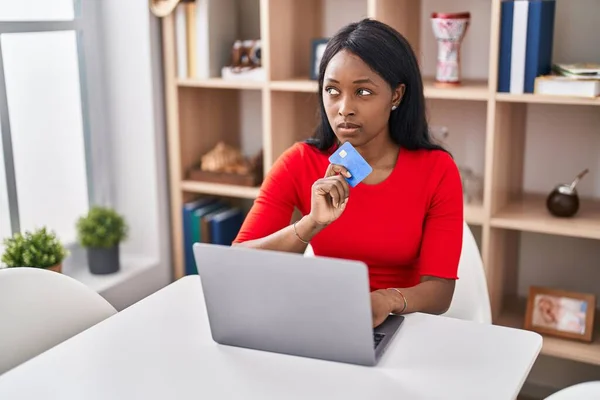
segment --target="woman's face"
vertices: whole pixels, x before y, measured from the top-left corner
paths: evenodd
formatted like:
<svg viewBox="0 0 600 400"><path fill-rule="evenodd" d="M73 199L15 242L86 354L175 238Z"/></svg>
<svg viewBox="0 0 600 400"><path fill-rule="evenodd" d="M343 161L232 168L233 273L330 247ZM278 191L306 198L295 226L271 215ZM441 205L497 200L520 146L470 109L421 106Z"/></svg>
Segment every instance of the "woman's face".
<svg viewBox="0 0 600 400"><path fill-rule="evenodd" d="M365 145L380 135L388 135L388 122L392 106L399 104L404 87L403 85L393 91L384 79L372 70L364 61L354 54L346 50L342 50L331 59L325 71L322 94L324 105L330 125L339 141L343 143L347 141L356 147Z"/></svg>

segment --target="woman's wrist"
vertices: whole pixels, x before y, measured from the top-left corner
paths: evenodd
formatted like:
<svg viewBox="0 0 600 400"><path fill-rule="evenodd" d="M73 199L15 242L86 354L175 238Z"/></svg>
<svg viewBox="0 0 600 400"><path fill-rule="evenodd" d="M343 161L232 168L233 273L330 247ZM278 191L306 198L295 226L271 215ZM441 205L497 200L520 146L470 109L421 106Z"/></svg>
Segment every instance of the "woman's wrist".
<svg viewBox="0 0 600 400"><path fill-rule="evenodd" d="M389 314L394 313L395 307L395 301L393 297L389 292L388 294L389 291L385 289L374 290L373 294L378 295L385 299L385 303L387 304L387 314Z"/></svg>
<svg viewBox="0 0 600 400"><path fill-rule="evenodd" d="M300 220L295 223L295 230L296 234L300 237L302 241L306 242L310 242L314 236L326 227L325 225L319 224L309 215L305 215Z"/></svg>
<svg viewBox="0 0 600 400"><path fill-rule="evenodd" d="M392 311L390 312L397 314L401 314L407 311L408 305L407 299L405 295L401 290L394 288L389 288L384 290L390 299Z"/></svg>

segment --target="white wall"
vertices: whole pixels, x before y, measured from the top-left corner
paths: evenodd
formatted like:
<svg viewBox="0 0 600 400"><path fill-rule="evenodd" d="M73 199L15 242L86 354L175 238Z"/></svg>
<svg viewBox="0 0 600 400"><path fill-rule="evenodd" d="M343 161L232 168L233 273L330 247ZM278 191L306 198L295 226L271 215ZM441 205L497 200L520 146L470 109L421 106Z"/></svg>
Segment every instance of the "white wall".
<svg viewBox="0 0 600 400"><path fill-rule="evenodd" d="M325 37L332 37L339 29L350 21L355 22L367 17L367 0L323 0L322 27L322 35Z"/></svg>
<svg viewBox="0 0 600 400"><path fill-rule="evenodd" d="M160 38L158 22L149 12L147 0L132 0L125 2L117 0L104 0L101 4L101 18L106 86L109 122L108 133L111 137L111 158L113 177L113 188L116 208L125 215L131 227L130 239L121 246L124 253L156 259L158 265L103 294L112 302L122 308L148 295L171 281L170 236L169 232L165 148L164 108L162 102L162 61L160 53Z"/></svg>
<svg viewBox="0 0 600 400"><path fill-rule="evenodd" d="M259 90L244 90L239 93L240 99L240 111L241 133L240 131L241 150L246 157L254 157L261 149L263 145L262 140L262 129L263 125L262 110L262 92Z"/></svg>
<svg viewBox="0 0 600 400"><path fill-rule="evenodd" d="M421 53L422 71L425 76L435 76L437 53L437 42L433 34L430 19L432 12L462 12L467 11L471 13L471 21L461 45L461 70L465 78L476 79L487 79L489 63L489 51L491 0L422 0L421 17Z"/></svg>
<svg viewBox="0 0 600 400"><path fill-rule="evenodd" d="M262 147L262 129L263 125L262 116L262 92L259 90L243 90L239 91L241 131L240 134L241 150L246 157L254 157ZM238 11L240 14L239 20L240 24L238 28L238 37L242 40L261 38L260 25L260 0L238 0Z"/></svg>
<svg viewBox="0 0 600 400"><path fill-rule="evenodd" d="M238 0L238 11L242 17L237 20L240 21L238 36L241 40L252 39L256 39L260 38L260 0Z"/></svg>

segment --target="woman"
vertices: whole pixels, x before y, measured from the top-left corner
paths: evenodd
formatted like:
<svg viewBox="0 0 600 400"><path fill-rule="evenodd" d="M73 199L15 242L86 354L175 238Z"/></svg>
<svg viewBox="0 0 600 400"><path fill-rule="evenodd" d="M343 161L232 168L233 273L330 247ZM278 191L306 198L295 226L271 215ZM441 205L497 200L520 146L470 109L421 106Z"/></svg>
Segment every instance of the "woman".
<svg viewBox="0 0 600 400"><path fill-rule="evenodd" d="M461 181L457 166L445 150L431 141L426 118L423 87L416 57L407 41L396 31L381 22L367 19L344 27L329 41L320 65L319 82L320 123L313 138L291 147L277 160L263 183L261 191L233 244L254 248L303 253L310 242L315 255L364 261L368 265L374 328L382 323L390 313L400 314L413 312L444 313L451 303L462 245L463 219L463 202ZM350 142L373 168L373 172L356 187L350 188L344 178L350 173L340 165L329 165L328 156L343 142ZM304 215L297 223L289 225L295 207Z"/></svg>

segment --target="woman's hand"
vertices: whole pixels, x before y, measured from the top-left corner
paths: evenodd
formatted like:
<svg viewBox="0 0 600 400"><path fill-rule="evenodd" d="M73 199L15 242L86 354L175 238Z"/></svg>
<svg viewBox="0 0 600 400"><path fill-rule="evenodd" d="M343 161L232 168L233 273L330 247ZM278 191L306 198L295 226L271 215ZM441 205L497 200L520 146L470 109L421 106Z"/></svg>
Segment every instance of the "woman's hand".
<svg viewBox="0 0 600 400"><path fill-rule="evenodd" d="M378 291L371 292L371 302L373 322L373 328L377 327L385 321L389 314L393 312L393 302L390 298L388 294L381 290L376 290Z"/></svg>
<svg viewBox="0 0 600 400"><path fill-rule="evenodd" d="M311 207L310 217L317 225L326 226L333 222L342 214L346 207L349 196L349 186L343 176L350 178L351 176L347 169L341 166L330 164L326 172L324 177L316 181L312 186Z"/></svg>

